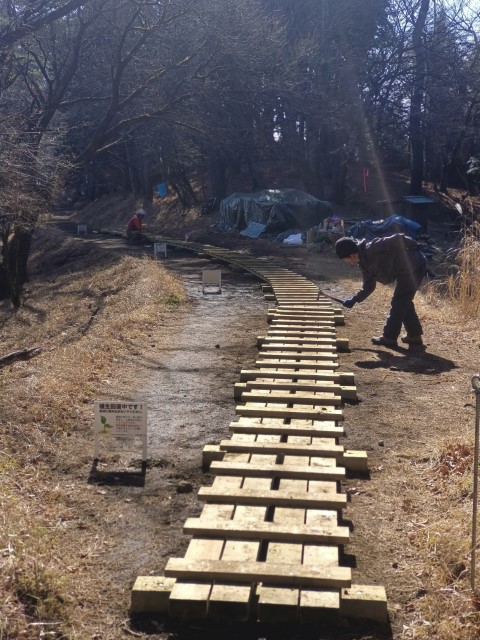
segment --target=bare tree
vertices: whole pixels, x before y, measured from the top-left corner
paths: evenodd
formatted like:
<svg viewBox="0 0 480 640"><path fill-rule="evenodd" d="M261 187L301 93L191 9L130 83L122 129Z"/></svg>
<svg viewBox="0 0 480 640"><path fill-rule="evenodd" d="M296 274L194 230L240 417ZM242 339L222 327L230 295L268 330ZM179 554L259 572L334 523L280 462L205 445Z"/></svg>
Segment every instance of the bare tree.
<svg viewBox="0 0 480 640"><path fill-rule="evenodd" d="M28 278L27 264L32 236L37 224L39 215L49 210L57 188L61 185L62 168L47 144L39 146L36 142L29 144L27 140L19 141L18 128L21 124L11 118L2 122L0 129L0 153L10 161L0 164L0 236L1 250L0 273L0 298L10 298L14 307L20 307L23 287Z"/></svg>
<svg viewBox="0 0 480 640"><path fill-rule="evenodd" d="M3 0L0 4L0 13L6 17L0 29L0 49L3 53L17 43L23 40L32 34L88 4L89 0L31 0L19 2L10 0Z"/></svg>

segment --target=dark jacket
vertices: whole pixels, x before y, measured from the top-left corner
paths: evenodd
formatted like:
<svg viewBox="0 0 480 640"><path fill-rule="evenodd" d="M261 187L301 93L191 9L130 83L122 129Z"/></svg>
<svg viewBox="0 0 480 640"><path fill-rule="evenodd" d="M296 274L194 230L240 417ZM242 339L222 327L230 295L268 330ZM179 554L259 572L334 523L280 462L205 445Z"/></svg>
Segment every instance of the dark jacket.
<svg viewBox="0 0 480 640"><path fill-rule="evenodd" d="M356 302L362 302L376 289L376 283L387 284L397 281L397 286L400 282L407 288L417 289L423 276L426 264L425 260L416 241L402 233L382 238L377 238L369 242L364 240L358 243L359 264L363 278L363 287L354 297Z"/></svg>

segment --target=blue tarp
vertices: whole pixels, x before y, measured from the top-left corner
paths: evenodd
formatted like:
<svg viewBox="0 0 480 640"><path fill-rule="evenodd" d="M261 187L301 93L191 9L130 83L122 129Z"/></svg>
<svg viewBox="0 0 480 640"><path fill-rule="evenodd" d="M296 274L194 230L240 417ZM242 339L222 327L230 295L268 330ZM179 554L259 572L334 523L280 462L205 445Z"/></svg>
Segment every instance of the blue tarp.
<svg viewBox="0 0 480 640"><path fill-rule="evenodd" d="M167 185L166 183L159 183L157 186L157 192L160 197L164 197L166 196L168 192Z"/></svg>
<svg viewBox="0 0 480 640"><path fill-rule="evenodd" d="M250 222L247 227L247 228L240 232L240 236L241 235L253 238L257 238L266 230L266 225L261 224L256 222Z"/></svg>
<svg viewBox="0 0 480 640"><path fill-rule="evenodd" d="M361 221L353 225L348 231L348 235L357 239L365 239L369 241L375 238L389 236L398 233L403 233L415 239L421 229L421 225L414 221L399 215L394 214L383 220L374 221L370 220Z"/></svg>

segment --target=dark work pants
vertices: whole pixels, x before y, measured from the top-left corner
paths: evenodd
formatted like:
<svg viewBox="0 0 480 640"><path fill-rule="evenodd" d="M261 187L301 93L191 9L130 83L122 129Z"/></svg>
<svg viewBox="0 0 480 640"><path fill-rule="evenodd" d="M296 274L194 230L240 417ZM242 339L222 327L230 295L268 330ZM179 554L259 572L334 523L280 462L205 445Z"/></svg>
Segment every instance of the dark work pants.
<svg viewBox="0 0 480 640"><path fill-rule="evenodd" d="M420 321L415 310L413 300L426 272L426 262L424 256L417 252L411 262L411 270L406 270L398 275L394 292L391 303L391 309L384 328L383 335L393 340L397 340L403 323L408 336L422 336L423 330Z"/></svg>

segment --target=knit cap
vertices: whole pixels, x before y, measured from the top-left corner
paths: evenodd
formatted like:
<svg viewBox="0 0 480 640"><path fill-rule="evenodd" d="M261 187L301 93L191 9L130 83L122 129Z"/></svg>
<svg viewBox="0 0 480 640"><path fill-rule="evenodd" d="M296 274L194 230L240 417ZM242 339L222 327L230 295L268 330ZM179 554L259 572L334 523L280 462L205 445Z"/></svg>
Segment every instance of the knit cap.
<svg viewBox="0 0 480 640"><path fill-rule="evenodd" d="M338 258L341 259L347 258L354 254L358 253L358 246L356 242L353 238L349 237L343 237L336 241L335 248L335 252Z"/></svg>

